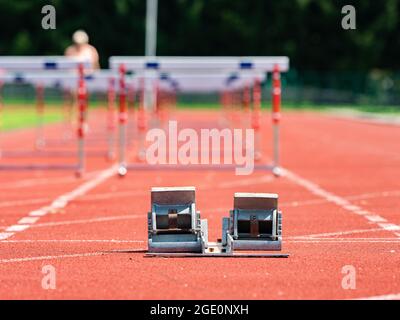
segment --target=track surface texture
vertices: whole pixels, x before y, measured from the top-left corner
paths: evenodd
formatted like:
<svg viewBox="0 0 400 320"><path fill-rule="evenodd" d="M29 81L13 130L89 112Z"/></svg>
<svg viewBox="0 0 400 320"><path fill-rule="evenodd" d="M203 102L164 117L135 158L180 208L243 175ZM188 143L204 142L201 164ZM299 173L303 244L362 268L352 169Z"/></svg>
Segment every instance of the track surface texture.
<svg viewBox="0 0 400 320"><path fill-rule="evenodd" d="M339 119L319 113L302 113L286 112L283 117L281 137L283 176L275 179L270 172L256 172L247 176L238 176L229 171L130 171L125 178L116 177L114 165L101 157L88 157L88 173L79 180L70 171L0 171L0 299L307 299L400 298L400 127L362 123L348 119ZM150 188L154 186L183 186L196 186L197 207L208 221L210 242L221 237L221 218L229 214L235 192L273 192L279 194L279 205L283 213L283 253L289 253L290 257L286 259L234 258L148 258L141 252L147 248L147 227L146 214L150 207ZM20 130L2 136L14 147L23 147L28 136L33 136L33 130ZM218 115L210 111L178 111L177 119L207 120ZM43 266L54 266L56 274L56 289L42 289ZM264 155L271 155L271 128L269 115L265 114L263 120ZM343 289L344 266L355 267L355 289ZM61 135L61 128L51 124L48 129L55 134ZM66 161L70 158L57 158L50 161ZM125 249L139 251L127 253Z"/></svg>

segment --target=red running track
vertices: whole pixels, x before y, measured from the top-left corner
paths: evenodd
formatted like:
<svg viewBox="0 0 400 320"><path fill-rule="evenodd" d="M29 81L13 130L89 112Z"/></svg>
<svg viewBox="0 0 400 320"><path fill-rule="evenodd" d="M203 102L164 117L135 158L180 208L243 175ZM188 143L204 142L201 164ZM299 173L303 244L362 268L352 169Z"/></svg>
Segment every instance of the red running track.
<svg viewBox="0 0 400 320"><path fill-rule="evenodd" d="M386 298L400 298L400 127L369 124L336 118L318 113L285 113L282 125L282 160L286 175L276 180L270 173L256 172L249 176L237 176L230 172L157 172L151 171L131 172L123 179L114 176L112 171L105 171L111 164L100 158L89 158L89 174L82 180L76 179L68 172L0 172L0 235L5 239L0 241L0 299L273 299L338 299L375 297ZM277 192L280 197L280 206L283 211L284 252L290 253L289 259L145 258L142 253L121 253L114 250L146 248L146 213L149 208L149 189L153 186L171 186L176 185L194 185L197 189L197 206L209 221L210 241L220 237L221 219L231 209L234 192ZM42 289L42 268L47 265L55 266L56 273L56 290ZM356 273L356 289L344 289L342 267L352 265ZM78 190L67 203L53 202L62 195L69 194L74 190ZM212 114L197 110L194 119L205 119ZM263 136L269 136L271 128L266 122ZM23 145L23 139L15 138L14 143ZM185 112L177 118L189 116ZM37 220L20 220L27 217ZM272 146L265 144L266 150Z"/></svg>

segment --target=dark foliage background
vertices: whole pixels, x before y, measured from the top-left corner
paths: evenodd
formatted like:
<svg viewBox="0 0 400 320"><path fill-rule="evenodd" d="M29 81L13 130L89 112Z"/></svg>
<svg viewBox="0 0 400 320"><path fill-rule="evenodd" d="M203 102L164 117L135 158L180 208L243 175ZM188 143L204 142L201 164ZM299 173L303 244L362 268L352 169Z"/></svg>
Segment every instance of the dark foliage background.
<svg viewBox="0 0 400 320"><path fill-rule="evenodd" d="M400 69L400 0L385 0L381 1L363 0L358 1L336 0L191 0L159 0L158 34L158 55L289 55L292 66L299 70L304 69L311 70L368 70L374 68ZM144 55L144 38L145 0L110 0L106 1L60 0L0 0L0 55L32 55L61 54L69 43L72 32L78 28L84 28L89 34L92 42L98 49L101 55L102 66L106 67L108 57L112 55ZM347 4L355 5L357 12L357 29L349 31L341 29L341 7ZM41 7L46 4L53 4L57 12L57 30L43 30L41 26Z"/></svg>
<svg viewBox="0 0 400 320"><path fill-rule="evenodd" d="M284 75L285 99L295 105L313 103L319 104L400 105L400 0L179 0L159 0L157 55L287 55L290 59L290 72ZM144 55L146 0L0 0L0 55L61 55L70 43L72 33L79 28L88 31L91 43L99 50L102 68L108 68L108 58L113 55ZM54 5L57 13L56 30L42 30L41 23L43 16L40 9L47 4ZM352 4L356 9L357 30L342 30L342 6Z"/></svg>

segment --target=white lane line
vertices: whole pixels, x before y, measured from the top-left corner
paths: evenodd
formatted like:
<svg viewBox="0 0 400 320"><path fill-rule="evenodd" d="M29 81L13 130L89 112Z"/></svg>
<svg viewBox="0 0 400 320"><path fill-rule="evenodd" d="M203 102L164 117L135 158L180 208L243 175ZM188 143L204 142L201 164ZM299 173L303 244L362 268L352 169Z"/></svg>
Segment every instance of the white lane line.
<svg viewBox="0 0 400 320"><path fill-rule="evenodd" d="M143 240L127 240L107 239L24 239L20 240L5 240L0 242L0 244L9 243L145 243L145 241Z"/></svg>
<svg viewBox="0 0 400 320"><path fill-rule="evenodd" d="M29 216L36 217L40 217L46 214L49 209L49 207L44 207L36 210L34 210L29 213Z"/></svg>
<svg viewBox="0 0 400 320"><path fill-rule="evenodd" d="M22 225L17 224L15 225L13 225L6 228L6 231L9 232L18 232L26 230L28 227L29 229L29 225L25 225L21 224Z"/></svg>
<svg viewBox="0 0 400 320"><path fill-rule="evenodd" d="M246 186L250 185L267 183L272 181L276 179L271 175L267 175L261 177L245 179L236 181L231 181L220 183L215 185L215 187L220 188L228 188L240 186ZM202 189L208 189L213 184L207 184L199 186Z"/></svg>
<svg viewBox="0 0 400 320"><path fill-rule="evenodd" d="M365 218L370 221L373 222L384 222L388 221L386 219L381 217L382 216L374 215L365 215Z"/></svg>
<svg viewBox="0 0 400 320"><path fill-rule="evenodd" d="M351 243L363 243L367 244L376 243L389 243L394 244L392 243L400 244L400 239L398 238L388 238L376 239L354 240L352 238L338 239L332 239L320 238L322 239L315 238L311 238L309 239L284 240L283 242L286 243L314 243L318 244L325 243L323 244L330 243L334 244Z"/></svg>
<svg viewBox="0 0 400 320"><path fill-rule="evenodd" d="M3 240L8 238L12 236L14 233L10 232L1 232L0 235L0 240Z"/></svg>
<svg viewBox="0 0 400 320"><path fill-rule="evenodd" d="M39 223L31 226L35 228L38 227L45 227L62 226L67 225L84 224L101 222L105 222L119 220L138 219L138 218L142 219L143 218L143 214L141 215L125 215L117 216L105 217L86 219L74 220L62 221L43 223Z"/></svg>
<svg viewBox="0 0 400 320"><path fill-rule="evenodd" d="M298 239L291 239L289 238L283 241L285 243L314 243L318 244L325 243L323 244L330 243L334 244L347 243L364 243L368 244L373 243L400 243L400 238L320 238ZM106 239L23 239L21 240L4 240L0 242L0 246L2 244L15 243L15 244L38 243L80 243L78 244L87 243L139 243L141 244L147 242L144 240L128 240Z"/></svg>
<svg viewBox="0 0 400 320"><path fill-rule="evenodd" d="M21 206L28 205L36 204L40 203L44 203L50 200L49 198L36 198L34 199L20 200L10 201L0 202L0 208L11 207Z"/></svg>
<svg viewBox="0 0 400 320"><path fill-rule="evenodd" d="M398 294L390 294L374 296L369 297L365 297L353 299L354 300L400 300L400 293L396 293Z"/></svg>
<svg viewBox="0 0 400 320"><path fill-rule="evenodd" d="M210 182L209 184L204 184L197 186L197 190L209 190L210 187L217 188L233 188L239 186L246 186L251 185L262 184L270 182L274 180L274 177L270 176L264 176L255 178L236 181L219 183L214 183ZM139 190L111 192L95 194L88 195L81 198L78 200L80 201L103 200L111 198L122 198L126 197L135 196L147 195L149 191L143 191L143 186L140 191Z"/></svg>
<svg viewBox="0 0 400 320"><path fill-rule="evenodd" d="M98 174L92 179L85 182L70 192L62 195L57 198L48 206L43 207L39 209L29 212L27 217L22 218L20 222L25 218L36 217L36 222L41 217L48 214L56 211L67 206L69 202L86 193L96 187L103 182L112 176L116 174L117 170L117 164L111 167L102 171ZM11 232L20 232L25 230L34 225L35 224L30 224L20 223L22 224L13 225L6 228L7 233L3 233L3 240L9 238L14 234Z"/></svg>
<svg viewBox="0 0 400 320"><path fill-rule="evenodd" d="M345 231L332 232L326 233L322 233L298 236L292 237L297 239L308 238L313 238L318 237L316 238L324 237L328 237L345 235L349 235L353 234L362 233L373 232L382 231L382 229L380 228L374 228L370 229L360 229Z"/></svg>
<svg viewBox="0 0 400 320"><path fill-rule="evenodd" d="M125 215L117 216L103 217L87 219L71 220L53 222L41 223L34 224L30 227L32 228L45 227L64 226L66 225L85 224L103 222L118 220L140 219L143 219L143 214L139 215ZM0 226L0 229L6 229L6 227L4 227Z"/></svg>
<svg viewBox="0 0 400 320"><path fill-rule="evenodd" d="M395 197L400 196L400 191L398 190L395 190L391 191L387 191L371 193L366 193L355 195L347 196L343 196L344 199L349 200L358 200L371 199L381 197ZM294 207L312 205L320 204L329 202L328 200L318 198L320 199L316 199L301 201L295 201L283 203L280 204L280 207ZM368 214L368 211L365 211L365 214Z"/></svg>
<svg viewBox="0 0 400 320"><path fill-rule="evenodd" d="M21 219L18 222L18 224L32 224L37 222L39 218L40 217L25 217Z"/></svg>
<svg viewBox="0 0 400 320"><path fill-rule="evenodd" d="M0 185L0 189L19 189L25 187L29 187L41 185L59 184L63 183L72 182L76 182L76 178L72 176L64 176L64 177L42 178L25 179L9 183L1 183ZM91 178L99 172L97 171L93 172L90 172L86 173L84 179L87 180Z"/></svg>
<svg viewBox="0 0 400 320"><path fill-rule="evenodd" d="M92 194L80 197L79 201L86 201L99 200L113 198L121 198L135 196L146 195L148 192L131 190L132 191L123 191L102 193ZM381 197L395 197L400 196L400 190L394 190L392 191L387 191L372 193L367 193L349 196L343 196L344 199L349 200L360 200ZM0 202L0 208L22 206L50 202L51 198L35 198L33 199L9 201ZM295 207L313 205L327 203L327 200L318 198L310 200L285 202L281 203L279 207ZM243 185L260 184L271 181L270 179L262 178L258 178L253 180L248 179L247 181L240 183ZM232 183L233 184L224 183L218 186L219 188L226 187L233 187L241 184ZM199 189L206 189L210 187L210 185L199 186ZM369 212L365 211L366 216Z"/></svg>
<svg viewBox="0 0 400 320"><path fill-rule="evenodd" d="M11 263L26 262L33 261L50 260L54 260L68 258L89 257L94 256L98 256L108 254L105 252L92 252L88 253L70 254L62 255L44 256L28 257L18 258L4 259L0 259L0 264Z"/></svg>
<svg viewBox="0 0 400 320"><path fill-rule="evenodd" d="M288 237L283 242L290 243L341 243L345 242L354 243L400 243L400 238L308 238L300 239ZM13 243L145 243L145 240L129 240L107 239L22 239L20 240L4 240L0 242L0 244Z"/></svg>
<svg viewBox="0 0 400 320"><path fill-rule="evenodd" d="M400 231L400 226L390 223L378 223L379 226L388 231Z"/></svg>
<svg viewBox="0 0 400 320"><path fill-rule="evenodd" d="M323 198L329 202L333 203L346 210L350 212L364 217L369 216L373 216L385 219L374 213L368 211L356 205L351 204L348 200L344 198L334 194L324 189L318 185L311 181L301 177L294 173L286 169L282 169L283 176L287 178L291 181L300 186L301 186L309 191L313 194ZM376 224L378 226L387 231L399 231L400 227L394 224L388 223L379 223L370 221L370 223ZM395 233L396 236L400 237L400 233Z"/></svg>

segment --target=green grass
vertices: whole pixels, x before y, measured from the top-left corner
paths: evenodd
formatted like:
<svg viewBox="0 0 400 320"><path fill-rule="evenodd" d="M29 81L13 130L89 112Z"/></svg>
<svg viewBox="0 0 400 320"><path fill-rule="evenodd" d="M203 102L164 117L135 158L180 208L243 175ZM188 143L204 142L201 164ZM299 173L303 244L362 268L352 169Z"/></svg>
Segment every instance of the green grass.
<svg viewBox="0 0 400 320"><path fill-rule="evenodd" d="M285 110L296 111L294 110L311 111L326 112L330 112L334 110L352 110L362 112L374 113L381 114L391 114L400 115L400 106L394 106L362 105L352 105L346 104L342 105L324 104L320 104L304 103L300 104L288 103L282 103L282 109ZM216 109L220 108L220 104L213 102L200 103L196 102L190 103L192 102L178 103L178 108L209 109ZM263 103L262 108L267 109L271 108L270 103Z"/></svg>
<svg viewBox="0 0 400 320"><path fill-rule="evenodd" d="M9 130L24 128L29 128L37 126L38 122L38 116L34 108L4 108L0 115L1 129L6 131ZM54 108L47 108L44 114L44 118L43 119L44 123L53 123L58 122L62 120L62 113L58 110Z"/></svg>
<svg viewBox="0 0 400 320"><path fill-rule="evenodd" d="M0 114L0 129L5 131L10 130L24 128L31 128L37 126L38 122L38 117L34 105L28 108L26 103L22 103L14 100L7 103ZM293 111L297 110L323 112L332 112L333 110L342 111L354 111L378 114L395 115L400 115L400 106L386 106L364 105L331 105L303 104L283 103L283 110L288 110ZM55 102L47 106L44 115L43 123L53 123L62 121L63 117L62 112L62 103ZM221 104L214 102L207 102L205 103L193 102L178 103L178 108L205 109L219 109ZM92 109L104 104L98 102L94 102L89 105ZM265 102L262 107L265 109L270 109L270 104Z"/></svg>

